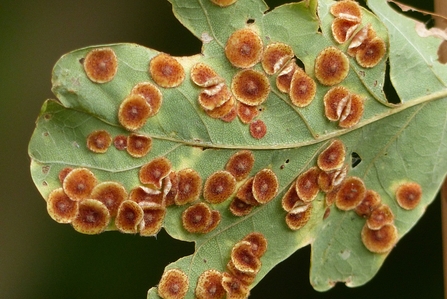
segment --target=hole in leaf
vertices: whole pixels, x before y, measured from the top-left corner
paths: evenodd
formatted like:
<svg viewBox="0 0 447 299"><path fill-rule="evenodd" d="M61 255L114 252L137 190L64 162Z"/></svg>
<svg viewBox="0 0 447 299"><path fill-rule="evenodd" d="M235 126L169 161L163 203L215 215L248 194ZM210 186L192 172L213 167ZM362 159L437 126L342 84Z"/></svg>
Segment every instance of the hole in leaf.
<svg viewBox="0 0 447 299"><path fill-rule="evenodd" d="M295 61L298 66L305 71L305 66L303 62L299 58L295 56L295 60L297 61Z"/></svg>
<svg viewBox="0 0 447 299"><path fill-rule="evenodd" d="M248 19L247 19L246 23L249 24L251 24L255 23L255 19L250 18Z"/></svg>
<svg viewBox="0 0 447 299"><path fill-rule="evenodd" d="M359 165L362 160L360 156L355 152L352 152L351 157L351 164L352 168L354 168L358 165Z"/></svg>
<svg viewBox="0 0 447 299"><path fill-rule="evenodd" d="M387 60L386 67L385 77L384 88L383 87L386 97L387 101L392 104L400 104L401 102L399 97L393 85L392 84L390 77L390 69L389 60Z"/></svg>

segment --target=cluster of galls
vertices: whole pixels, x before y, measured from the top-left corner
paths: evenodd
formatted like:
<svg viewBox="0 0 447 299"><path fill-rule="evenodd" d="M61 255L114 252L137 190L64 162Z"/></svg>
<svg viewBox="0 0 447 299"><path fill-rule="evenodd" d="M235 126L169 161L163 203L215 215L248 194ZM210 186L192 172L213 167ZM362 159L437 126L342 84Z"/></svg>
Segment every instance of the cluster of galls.
<svg viewBox="0 0 447 299"><path fill-rule="evenodd" d="M200 299L243 299L248 297L249 293L249 287L253 282L261 267L261 258L267 250L267 240L261 233L255 232L246 236L234 245L230 254L230 259L227 265L227 271L222 273L214 269L208 269L201 274L198 279L195 291L195 298ZM189 280L187 275L180 269L169 269L163 274L158 287L158 294L164 299L181 299L185 297L189 287Z"/></svg>
<svg viewBox="0 0 447 299"><path fill-rule="evenodd" d="M105 130L98 130L94 131L87 136L87 148L91 151L95 153L106 153L113 141L113 144L117 150L126 150L132 157L139 158L143 157L148 154L152 147L152 138L146 135L142 134L132 133L127 136L123 135L119 135L115 136L112 141L110 133Z"/></svg>

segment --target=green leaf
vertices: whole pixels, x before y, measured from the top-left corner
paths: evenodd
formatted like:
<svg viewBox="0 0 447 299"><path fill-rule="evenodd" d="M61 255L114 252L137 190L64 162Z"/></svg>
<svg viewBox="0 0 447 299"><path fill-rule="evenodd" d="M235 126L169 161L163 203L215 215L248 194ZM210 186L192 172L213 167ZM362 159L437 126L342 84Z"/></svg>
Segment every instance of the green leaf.
<svg viewBox="0 0 447 299"><path fill-rule="evenodd" d="M324 192L320 192L312 204L310 221L298 231L291 230L285 223L286 212L281 207L281 199L299 175L316 164L318 156L334 138L342 141L346 148L346 163L350 165L354 152L362 159L359 164L349 169L348 176L361 177L367 188L379 192L383 203L392 209L399 240L412 228L435 197L447 169L446 125L447 121L447 69L437 61L436 51L441 41L433 37L421 38L414 30L414 22L395 11L383 0L371 0L367 3L372 12L362 8L362 25L370 24L387 45L387 55L374 68L362 68L353 57L349 57L350 71L342 84L353 93L365 96L364 113L359 123L352 127L343 129L327 119L324 112L323 99L330 87L322 85L315 78L314 62L319 53L330 45L346 52L348 44L337 44L332 37L331 26L334 19L329 10L335 2L327 0L312 0L284 5L267 12L267 6L261 0L239 1L224 9L204 0L189 1L171 0L176 17L196 36L204 41L202 54L189 57L176 57L185 70L186 78L179 87L162 89L163 103L159 113L149 119L138 132L152 137L152 148L146 156L137 159L111 146L104 154L95 154L86 147L87 136L93 131L106 130L112 137L131 134L118 122L118 108L137 83L154 82L148 71L149 62L160 52L133 44L114 44L80 49L63 56L53 70L53 91L58 100L47 100L42 107L29 147L32 179L44 198L61 186L58 176L62 169L85 167L91 170L100 182L109 181L120 182L128 192L141 184L138 174L141 167L155 158L163 156L170 160L174 171L190 167L199 173L203 181L216 171L223 170L229 158L241 149L249 149L256 159L250 176L267 167L276 174L279 184L277 196L267 204L255 207L250 214L240 217L234 216L229 210L230 199L218 204L208 204L212 209L220 212L221 221L216 229L206 234L189 233L182 226L181 215L188 206L169 206L162 226L173 238L195 242L195 252L169 265L165 269L177 268L185 272L190 280L187 298L193 298L198 278L207 269L226 271L232 247L250 232L261 232L268 241L268 249L261 258L262 266L250 288L254 287L270 270L297 250L309 244L312 248L310 280L316 290L323 291L333 287L336 282L344 282L349 286L359 286L371 279L378 271L388 254L371 253L362 242L360 233L366 221L353 211L343 211L334 206L326 207ZM248 26L257 30L265 46L272 42L282 42L291 46L297 58L303 63L306 73L317 82L316 97L308 107L300 108L293 105L288 95L279 91L275 85L276 75L269 76L271 91L258 116L267 126L267 134L262 139L254 139L250 134L248 126L237 119L229 123L209 117L200 106L197 99L201 89L189 79L191 67L199 62L209 64L230 87L233 76L240 70L231 65L224 53L225 42L234 31ZM91 50L105 47L112 49L118 58L118 71L110 83L93 83L86 75L82 62ZM396 203L395 192L398 185L411 180L422 186L423 194L421 203L411 211L404 210ZM390 65L390 78L401 102L397 105L389 103L383 90L387 59ZM158 298L157 289L151 288L147 298ZM252 68L262 72L262 67L258 64ZM116 229L112 221L108 229Z"/></svg>

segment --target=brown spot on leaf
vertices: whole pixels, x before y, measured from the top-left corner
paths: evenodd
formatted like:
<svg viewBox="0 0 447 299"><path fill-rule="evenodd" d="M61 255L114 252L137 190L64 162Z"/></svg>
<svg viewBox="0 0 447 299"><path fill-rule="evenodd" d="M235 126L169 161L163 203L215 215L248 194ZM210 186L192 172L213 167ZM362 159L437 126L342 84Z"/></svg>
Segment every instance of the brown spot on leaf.
<svg viewBox="0 0 447 299"><path fill-rule="evenodd" d="M234 197L230 204L229 208L232 214L239 217L248 215L252 210L254 206L245 202L240 199L236 197Z"/></svg>
<svg viewBox="0 0 447 299"><path fill-rule="evenodd" d="M330 89L325 95L323 99L326 117L331 121L335 121L339 120L343 112L346 108L351 95L347 88L341 86L337 86Z"/></svg>
<svg viewBox="0 0 447 299"><path fill-rule="evenodd" d="M281 70L276 79L276 85L279 90L284 93L288 93L290 90L291 81L294 74L299 68L294 60L292 60Z"/></svg>
<svg viewBox="0 0 447 299"><path fill-rule="evenodd" d="M163 201L163 192L160 190L149 188L143 186L140 186L133 188L130 192L129 196L129 200L135 201L137 203L149 202L159 204L157 205L162 205Z"/></svg>
<svg viewBox="0 0 447 299"><path fill-rule="evenodd" d="M360 216L364 218L368 218L371 214L372 211L376 208L380 206L381 202L381 198L379 194L376 191L372 190L367 190L364 198L359 205L355 208L355 212Z"/></svg>
<svg viewBox="0 0 447 299"><path fill-rule="evenodd" d="M222 285L222 275L218 270L210 269L205 271L199 276L196 288L195 293L197 299L223 299L226 293Z"/></svg>
<svg viewBox="0 0 447 299"><path fill-rule="evenodd" d="M63 184L63 182L65 178L68 174L69 173L74 169L70 167L66 167L64 168L59 172L58 177L61 184Z"/></svg>
<svg viewBox="0 0 447 299"><path fill-rule="evenodd" d="M277 195L279 184L276 174L270 169L263 169L256 173L254 177L252 189L254 197L260 204L264 204L269 202Z"/></svg>
<svg viewBox="0 0 447 299"><path fill-rule="evenodd" d="M122 202L118 209L117 215L115 219L115 225L118 230L124 233L132 233L134 234L138 232L138 228L140 224L143 219L143 211L139 204L131 200L127 200Z"/></svg>
<svg viewBox="0 0 447 299"><path fill-rule="evenodd" d="M299 198L297 193L296 190L296 185L292 184L284 195L282 199L282 208L287 212L289 212L295 208L299 206L303 206L308 204L306 203Z"/></svg>
<svg viewBox="0 0 447 299"><path fill-rule="evenodd" d="M225 290L227 294L227 298L234 298L234 299L238 298L242 299L248 297L250 292L248 286L240 280L233 275L228 273L224 272L222 278L222 285Z"/></svg>
<svg viewBox="0 0 447 299"><path fill-rule="evenodd" d="M49 195L47 202L47 210L52 219L59 223L69 223L73 220L76 215L78 207L78 202L71 200L65 193L61 187L52 191Z"/></svg>
<svg viewBox="0 0 447 299"><path fill-rule="evenodd" d="M332 192L334 189L338 188L340 184L341 184L346 177L348 171L348 167L346 164L345 166L339 169L327 172L322 171L319 175L318 180L318 184L321 190L326 193Z"/></svg>
<svg viewBox="0 0 447 299"><path fill-rule="evenodd" d="M127 137L123 135L118 135L114 138L113 143L114 145L117 150L125 150L127 147Z"/></svg>
<svg viewBox="0 0 447 299"><path fill-rule="evenodd" d="M310 77L301 69L297 68L293 75L291 80L289 94L291 101L295 106L300 107L305 107L309 105L315 97L316 91L316 84L314 80Z"/></svg>
<svg viewBox="0 0 447 299"><path fill-rule="evenodd" d="M221 203L231 196L230 195L234 193L236 186L236 180L230 172L226 171L217 171L210 175L205 182L203 192L203 196L206 201L213 204L217 204Z"/></svg>
<svg viewBox="0 0 447 299"><path fill-rule="evenodd" d="M162 179L169 175L172 167L171 162L167 158L162 156L154 159L148 163L142 166L139 173L140 182L144 184L148 184L155 187L156 189L160 189L162 185Z"/></svg>
<svg viewBox="0 0 447 299"><path fill-rule="evenodd" d="M216 85L222 82L224 82L224 79L219 76L210 66L204 63L200 62L194 65L191 69L190 74L191 79L197 86L204 87L208 87Z"/></svg>
<svg viewBox="0 0 447 299"><path fill-rule="evenodd" d="M195 201L199 197L202 187L202 180L198 172L192 169L187 168L182 170L178 171L177 175L178 179L178 187L177 196L175 200L176 205L183 205Z"/></svg>
<svg viewBox="0 0 447 299"><path fill-rule="evenodd" d="M149 66L149 71L150 75L156 84L162 87L166 88L170 88L179 86L184 80L185 76L185 72L183 67L176 59L169 55L164 53L161 53L151 59Z"/></svg>
<svg viewBox="0 0 447 299"><path fill-rule="evenodd" d="M286 215L286 223L288 227L292 230L298 230L304 226L305 225L306 225L310 218L312 210L313 209L312 204L309 204L305 206L301 206L294 211L290 212Z"/></svg>
<svg viewBox="0 0 447 299"><path fill-rule="evenodd" d="M223 104L219 107L217 107L211 110L205 110L206 114L211 117L214 118L222 118L226 116L235 106L236 101L234 97L233 96L229 96L231 97Z"/></svg>
<svg viewBox="0 0 447 299"><path fill-rule="evenodd" d="M167 210L160 205L155 203L149 202L144 202L139 204L142 209L143 213L143 218L141 222L139 227L141 236L153 236L157 234L160 230L163 224L163 221Z"/></svg>
<svg viewBox="0 0 447 299"><path fill-rule="evenodd" d="M201 232L204 233L208 233L214 230L220 223L221 219L221 215L219 211L217 210L212 210L211 213L211 221L209 225Z"/></svg>
<svg viewBox="0 0 447 299"><path fill-rule="evenodd" d="M345 54L338 49L332 46L330 46L321 51L318 55L315 61L315 75L321 84L329 86L335 85L341 82L345 79L348 74L349 70L349 63L348 59Z"/></svg>
<svg viewBox="0 0 447 299"><path fill-rule="evenodd" d="M239 72L233 77L232 82L231 89L236 99L245 104L251 106L256 106L262 104L267 98L270 92L270 84L268 79L265 74L261 73L261 72L249 69L250 70L243 70Z"/></svg>
<svg viewBox="0 0 447 299"><path fill-rule="evenodd" d="M98 234L104 231L108 225L110 220L110 215L108 210L106 206L101 202L97 200L93 199L84 199L78 203L78 210L76 215L71 224L75 230L81 233L88 234Z"/></svg>
<svg viewBox="0 0 447 299"><path fill-rule="evenodd" d="M232 155L229 159L225 167L225 169L229 172L235 177L236 181L240 181L246 178L250 173L254 165L255 160L254 156L252 152L248 150L241 150Z"/></svg>
<svg viewBox="0 0 447 299"><path fill-rule="evenodd" d="M413 182L402 183L397 189L396 192L396 199L399 206L406 210L411 210L417 207L418 203L419 204L422 197L422 190L421 186L417 183Z"/></svg>
<svg viewBox="0 0 447 299"><path fill-rule="evenodd" d="M139 158L144 157L150 150L152 146L152 140L149 136L138 134L133 133L128 136L127 141L127 151L132 157Z"/></svg>
<svg viewBox="0 0 447 299"><path fill-rule="evenodd" d="M361 21L362 15L361 9L359 5L356 1L348 0L343 0L337 2L331 6L330 10L331 14L335 16L336 17L352 20L359 22Z"/></svg>
<svg viewBox="0 0 447 299"><path fill-rule="evenodd" d="M226 114L224 116L220 117L221 120L225 122L231 122L237 117L237 113L236 108L237 107L233 106L230 111Z"/></svg>
<svg viewBox="0 0 447 299"><path fill-rule="evenodd" d="M91 171L86 168L77 168L70 171L67 175L63 181L63 187L64 191L72 200L79 201L85 199L89 197L94 187L97 183L97 180L95 176Z"/></svg>
<svg viewBox="0 0 447 299"><path fill-rule="evenodd" d="M157 87L153 84L149 82L141 82L134 86L132 90L131 89L131 94L135 94L138 95L143 96L149 105L151 109L150 114L149 112L149 117L156 115L161 107L163 99L162 93L161 92L158 87Z"/></svg>
<svg viewBox="0 0 447 299"><path fill-rule="evenodd" d="M86 56L83 62L84 69L87 76L90 80L96 83L105 83L111 81L114 77L117 71L118 67L118 63L117 58L114 52L111 48L103 48L99 49L94 49L89 52Z"/></svg>
<svg viewBox="0 0 447 299"><path fill-rule="evenodd" d="M200 202L189 207L183 211L182 216L182 222L183 226L188 232L193 233L203 233L210 225L212 221L212 213L210 209L207 204Z"/></svg>
<svg viewBox="0 0 447 299"><path fill-rule="evenodd" d="M347 41L352 35L357 28L359 24L357 21L350 20L339 18L335 18L331 26L332 33L335 40L337 42L341 44Z"/></svg>
<svg viewBox="0 0 447 299"><path fill-rule="evenodd" d="M229 6L234 3L238 1L236 0L209 0L213 3L221 7L225 7Z"/></svg>
<svg viewBox="0 0 447 299"><path fill-rule="evenodd" d="M238 280L243 284L246 286L248 286L253 283L256 277L256 274L252 273L245 273L237 269L231 259L227 262L227 267L229 274Z"/></svg>
<svg viewBox="0 0 447 299"><path fill-rule="evenodd" d="M368 250L374 253L386 253L390 251L394 247L397 242L398 236L397 232L397 228L392 224L385 225L377 230L372 230L368 227L366 222L361 233L362 242Z"/></svg>
<svg viewBox="0 0 447 299"><path fill-rule="evenodd" d="M97 130L99 131L94 131L88 135L87 140L87 148L91 151L97 153L105 153L111 144L112 140L111 136L107 131L103 130Z"/></svg>
<svg viewBox="0 0 447 299"><path fill-rule="evenodd" d="M366 189L364 183L360 178L356 177L349 177L344 180L339 189L336 196L335 203L337 207L341 210L346 211L356 208L364 198L366 193Z"/></svg>
<svg viewBox="0 0 447 299"><path fill-rule="evenodd" d="M171 269L164 272L159 283L158 288L158 294L164 299L180 299L185 298L187 292L189 287L189 283L188 276L182 271L178 269Z"/></svg>
<svg viewBox="0 0 447 299"><path fill-rule="evenodd" d="M204 89L199 93L198 101L201 107L205 110L212 110L223 105L225 103L231 99L231 93L225 83L220 83L218 84Z"/></svg>
<svg viewBox="0 0 447 299"><path fill-rule="evenodd" d="M364 99L362 96L355 94L351 94L350 98L349 99L349 111L345 108L340 118L339 125L342 128L350 128L354 126L359 122L363 115L364 109Z"/></svg>
<svg viewBox="0 0 447 299"><path fill-rule="evenodd" d="M371 68L377 65L382 59L386 53L386 44L380 37L376 37L371 40L369 40L365 43L364 47L360 47L356 52L356 60L358 64L365 68Z"/></svg>
<svg viewBox="0 0 447 299"><path fill-rule="evenodd" d="M267 127L265 123L261 120L259 119L250 123L249 129L250 131L251 136L256 139L260 139L264 137L267 133Z"/></svg>
<svg viewBox="0 0 447 299"><path fill-rule="evenodd" d="M125 188L120 183L116 182L109 181L100 183L94 187L91 193L90 198L98 200L102 202L108 209L111 217L115 217L117 213L118 208L123 201L127 198L127 192Z"/></svg>
<svg viewBox="0 0 447 299"><path fill-rule="evenodd" d="M242 272L245 273L257 274L261 267L261 262L259 258L254 254L251 248L251 243L247 241L241 241L236 243L232 249L231 254L231 260L236 268L237 269Z"/></svg>
<svg viewBox="0 0 447 299"><path fill-rule="evenodd" d="M263 234L258 232L254 232L245 236L242 240L242 241L246 241L250 243L251 245L251 250L254 255L259 258L263 256L267 249L267 240Z"/></svg>
<svg viewBox="0 0 447 299"><path fill-rule="evenodd" d="M306 203L308 203L315 199L319 192L318 177L321 171L316 167L312 167L303 173L299 175L297 179L295 184L297 195L300 199Z"/></svg>
<svg viewBox="0 0 447 299"><path fill-rule="evenodd" d="M343 166L345 160L345 156L346 152L345 147L342 141L338 140L333 140L329 146L324 150L320 154L318 157L317 164L321 170L326 172L334 170L339 169Z"/></svg>
<svg viewBox="0 0 447 299"><path fill-rule="evenodd" d="M225 55L232 65L242 68L248 68L253 66L261 60L261 58L263 47L262 41L258 34L254 31L248 28L244 28L235 31L229 38L226 44L225 49Z"/></svg>
<svg viewBox="0 0 447 299"><path fill-rule="evenodd" d="M236 195L237 198L245 203L249 205L255 206L259 205L259 202L254 198L253 191L252 192L254 178L252 177L245 181L238 189Z"/></svg>
<svg viewBox="0 0 447 299"><path fill-rule="evenodd" d="M373 209L371 213L366 222L369 228L375 230L379 229L385 225L392 224L394 221L394 215L391 210L390 207L384 204L380 204L380 205Z"/></svg>
<svg viewBox="0 0 447 299"><path fill-rule="evenodd" d="M151 108L143 96L135 94L131 94L126 98L123 101L120 105L118 114L118 118L121 125L125 128L130 131L135 131L143 127L152 112Z"/></svg>
<svg viewBox="0 0 447 299"><path fill-rule="evenodd" d="M172 171L171 172L167 178L169 178L170 186L169 190L166 195L165 198L165 206L167 207L175 204L176 196L177 198L178 188L178 177L176 172Z"/></svg>
<svg viewBox="0 0 447 299"><path fill-rule="evenodd" d="M256 117L258 116L259 112L258 108L255 106L250 106L245 104L241 102L237 102L237 104L236 108L237 114L242 123L248 124L249 123Z"/></svg>
<svg viewBox="0 0 447 299"><path fill-rule="evenodd" d="M294 54L292 47L286 44L277 42L279 43L274 43L267 45L263 52L262 57L261 63L264 70L267 74L272 75L276 73L283 68L286 63L293 58Z"/></svg>

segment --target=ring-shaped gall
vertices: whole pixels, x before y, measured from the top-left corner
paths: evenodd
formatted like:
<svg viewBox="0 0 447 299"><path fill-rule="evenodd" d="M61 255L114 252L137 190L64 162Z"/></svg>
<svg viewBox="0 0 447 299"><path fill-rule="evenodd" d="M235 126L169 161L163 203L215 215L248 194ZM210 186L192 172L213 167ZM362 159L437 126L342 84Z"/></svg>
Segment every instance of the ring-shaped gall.
<svg viewBox="0 0 447 299"><path fill-rule="evenodd" d="M199 276L197 284L195 291L195 295L197 299L223 299L226 294L225 290L222 285L222 274L218 271L214 269L210 269L205 271Z"/></svg>
<svg viewBox="0 0 447 299"><path fill-rule="evenodd" d="M248 298L250 291L247 285L242 281L235 276L226 272L222 272L222 286L225 290L227 295L226 299L241 299Z"/></svg>
<svg viewBox="0 0 447 299"><path fill-rule="evenodd" d="M239 0L209 0L213 3L221 7L226 7L231 5L238 1Z"/></svg>
<svg viewBox="0 0 447 299"><path fill-rule="evenodd" d="M161 298L166 299L184 299L189 288L189 281L188 277L182 270L178 269L170 269L164 272L158 285L158 294Z"/></svg>
<svg viewBox="0 0 447 299"><path fill-rule="evenodd" d="M275 173L270 169L265 168L261 170L255 174L252 187L252 191L255 199L261 204L265 204L271 201L278 193L279 185L278 179Z"/></svg>
<svg viewBox="0 0 447 299"><path fill-rule="evenodd" d="M253 182L254 178L252 177L248 179L247 179L238 189L236 193L236 197L240 200L249 205L256 206L260 205L254 197L252 189L253 185Z"/></svg>
<svg viewBox="0 0 447 299"><path fill-rule="evenodd" d="M332 23L331 26L332 34L336 42L340 43L341 44L347 41L353 34L357 28L359 24L358 22L351 20L339 18L335 18Z"/></svg>
<svg viewBox="0 0 447 299"><path fill-rule="evenodd" d="M245 202L240 199L236 197L234 197L231 202L229 208L230 212L235 216L237 216L239 217L248 215L253 210L254 206Z"/></svg>
<svg viewBox="0 0 447 299"><path fill-rule="evenodd" d="M194 201L199 198L202 188L202 179L199 173L193 169L187 168L181 170L177 172L178 184L177 195L175 198L175 205L183 205Z"/></svg>
<svg viewBox="0 0 447 299"><path fill-rule="evenodd" d="M102 202L108 209L111 217L115 217L117 213L118 208L123 201L126 200L128 195L126 190L123 185L117 182L109 181L99 183L99 184L94 187L91 193L90 198L98 200Z"/></svg>
<svg viewBox="0 0 447 299"><path fill-rule="evenodd" d="M185 230L191 233L203 233L210 225L212 221L212 212L208 205L202 202L195 204L190 206L182 212L182 224Z"/></svg>
<svg viewBox="0 0 447 299"><path fill-rule="evenodd" d="M359 205L364 198L366 194L366 188L364 182L360 178L356 177L349 177L344 180L339 189L336 196L335 201L335 205L341 210L346 211L354 209Z"/></svg>
<svg viewBox="0 0 447 299"><path fill-rule="evenodd" d="M255 139L262 139L267 133L267 127L263 120L258 119L253 121L252 121L249 126L249 131L251 136Z"/></svg>
<svg viewBox="0 0 447 299"><path fill-rule="evenodd" d="M295 208L299 206L304 206L308 204L304 202L304 201L300 199L296 191L296 184L292 184L282 198L282 207L286 212L290 212L291 211Z"/></svg>
<svg viewBox="0 0 447 299"><path fill-rule="evenodd" d="M111 81L115 76L117 72L118 68L118 61L115 52L110 48L92 49L85 57L83 63L84 70L87 76L92 82L99 83L105 83Z"/></svg>
<svg viewBox="0 0 447 299"><path fill-rule="evenodd" d="M123 101L120 105L118 113L118 119L120 123L123 127L129 131L136 131L144 126L152 111L150 106L143 96L135 94L131 94L123 100Z"/></svg>
<svg viewBox="0 0 447 299"><path fill-rule="evenodd" d="M359 205L355 208L355 212L361 217L366 218L370 217L371 214L374 209L378 208L381 204L381 198L380 194L373 190L367 190L364 198Z"/></svg>
<svg viewBox="0 0 447 299"><path fill-rule="evenodd" d="M241 181L248 177L253 167L255 162L255 158L252 151L246 150L241 150L232 155L229 159L224 169L229 172L235 177L236 181Z"/></svg>
<svg viewBox="0 0 447 299"><path fill-rule="evenodd" d="M297 68L293 75L291 80L289 94L292 104L300 108L308 106L314 98L316 93L316 84L314 80L304 72L301 68Z"/></svg>
<svg viewBox="0 0 447 299"><path fill-rule="evenodd" d="M149 73L154 82L158 85L165 88L171 88L179 86L183 82L185 78L185 72L183 66L173 57L165 53L161 53L156 56L152 58L149 64Z"/></svg>
<svg viewBox="0 0 447 299"><path fill-rule="evenodd" d="M318 167L312 167L307 170L299 175L296 181L295 186L297 195L300 199L306 203L308 203L314 200L318 194L320 189L318 183L318 178L321 171Z"/></svg>
<svg viewBox="0 0 447 299"><path fill-rule="evenodd" d="M134 86L131 91L131 94L136 94L144 97L144 98L147 102L151 108L151 110L149 114L149 117L156 115L161 107L163 101L163 97L161 92L158 87L153 84L149 82L141 82Z"/></svg>
<svg viewBox="0 0 447 299"><path fill-rule="evenodd" d="M77 213L75 217L71 223L74 229L79 232L85 234L98 234L104 231L107 227L109 223L110 219L110 215L108 210L106 206L101 202L97 200L93 199L84 199L78 203L78 208Z"/></svg>
<svg viewBox="0 0 447 299"><path fill-rule="evenodd" d="M290 89L291 82L294 74L297 70L301 70L301 68L299 68L294 60L292 60L281 70L276 79L276 85L278 89L279 90L284 93L289 93Z"/></svg>
<svg viewBox="0 0 447 299"><path fill-rule="evenodd" d="M339 120L349 101L350 101L351 95L349 91L346 87L342 86L337 86L331 88L325 95L323 98L324 107L325 111L325 116L331 121L337 121Z"/></svg>
<svg viewBox="0 0 447 299"><path fill-rule="evenodd" d="M236 268L240 271L244 273L257 274L259 271L262 265L259 257L254 254L252 250L252 246L250 242L246 241L240 241L234 245L231 251L231 260Z"/></svg>
<svg viewBox="0 0 447 299"><path fill-rule="evenodd" d="M224 117L235 107L236 101L234 97L233 96L229 96L231 97L223 104L219 107L217 107L211 110L204 110L207 115L211 117L216 119Z"/></svg>
<svg viewBox="0 0 447 299"><path fill-rule="evenodd" d="M374 253L386 253L390 251L394 247L397 242L398 238L397 228L392 224L385 225L380 228L381 229L375 230L370 229L366 223L365 224L361 233L361 238L363 243L368 250Z"/></svg>
<svg viewBox="0 0 447 299"><path fill-rule="evenodd" d="M305 226L308 222L310 220L311 214L313 208L312 204L309 204L305 206L300 206L300 208L296 209L295 213L289 212L286 216L285 220L288 227L292 230L298 230Z"/></svg>
<svg viewBox="0 0 447 299"><path fill-rule="evenodd" d="M217 74L210 66L204 63L200 62L194 65L191 69L190 74L191 79L197 86L202 87L210 87L218 84L224 82L224 79Z"/></svg>
<svg viewBox="0 0 447 299"><path fill-rule="evenodd" d="M395 194L397 202L401 208L407 210L411 210L417 207L420 202L422 198L422 188L418 183L414 182L408 182L400 185L397 189Z"/></svg>
<svg viewBox="0 0 447 299"><path fill-rule="evenodd" d="M360 6L356 1L348 0L343 0L337 2L331 6L330 11L332 15L336 17L354 21L359 22L361 22L362 16L362 14Z"/></svg>
<svg viewBox="0 0 447 299"><path fill-rule="evenodd" d="M267 240L263 234L258 232L254 232L245 236L242 240L242 241L246 241L250 243L252 252L255 256L259 258L263 256L267 249L267 244L268 246Z"/></svg>
<svg viewBox="0 0 447 299"><path fill-rule="evenodd" d="M317 160L317 164L320 169L325 172L334 171L332 170L340 169L343 165L345 160L346 150L344 144L341 140L336 139L331 142L329 146L320 153Z"/></svg>
<svg viewBox="0 0 447 299"><path fill-rule="evenodd" d="M236 108L237 114L242 123L247 124L251 122L255 118L259 115L259 109L255 106L250 106L245 104L241 102L237 102Z"/></svg>
<svg viewBox="0 0 447 299"><path fill-rule="evenodd" d="M339 127L344 128L351 128L359 123L359 122L363 115L364 111L364 104L365 98L359 95L355 94L351 94L350 98L349 99L349 111L345 108L342 113L340 119L339 123Z"/></svg>
<svg viewBox="0 0 447 299"><path fill-rule="evenodd" d="M373 209L369 217L367 218L366 223L369 229L375 230L379 229L385 225L392 224L394 221L394 215L392 211L389 206L384 204L380 204L379 206Z"/></svg>
<svg viewBox="0 0 447 299"><path fill-rule="evenodd" d="M59 172L58 177L58 178L61 184L63 184L64 179L65 179L69 172L70 172L74 169L70 167L65 167Z"/></svg>
<svg viewBox="0 0 447 299"><path fill-rule="evenodd" d="M224 82L204 89L200 92L198 97L198 101L201 107L205 110L212 110L223 105L228 101L229 101L231 97L231 92L227 86Z"/></svg>
<svg viewBox="0 0 447 299"><path fill-rule="evenodd" d="M85 168L75 168L68 173L63 181L63 187L64 191L72 200L79 201L85 199L89 197L93 189L97 184L97 180L95 176L89 169Z"/></svg>
<svg viewBox="0 0 447 299"><path fill-rule="evenodd" d="M209 225L201 232L204 233L208 233L214 230L220 223L221 219L221 215L219 211L217 210L212 210L211 213L211 221Z"/></svg>
<svg viewBox="0 0 447 299"><path fill-rule="evenodd" d="M127 144L126 149L127 151L132 157L139 158L143 157L147 155L151 149L152 145L152 141L151 137L144 135L140 134L132 133L127 137Z"/></svg>
<svg viewBox="0 0 447 299"><path fill-rule="evenodd" d="M336 47L331 46L322 50L318 55L315 61L315 75L319 82L324 85L328 86L332 86L340 83L347 77L349 70L349 61L346 55Z"/></svg>
<svg viewBox="0 0 447 299"><path fill-rule="evenodd" d="M73 220L76 215L78 207L78 202L70 199L65 193L61 187L52 191L49 195L47 201L47 210L49 214L52 219L59 223L69 223Z"/></svg>
<svg viewBox="0 0 447 299"><path fill-rule="evenodd" d="M154 203L160 205L164 204L163 203L163 192L160 190L149 188L143 186L139 186L132 189L129 194L129 200L135 201L135 202L139 204L142 203Z"/></svg>
<svg viewBox="0 0 447 299"><path fill-rule="evenodd" d="M263 49L263 44L261 39L259 35L254 31L245 27L244 29L240 29L231 34L225 46L225 54L227 58L233 66L241 68L249 68L253 66L261 60Z"/></svg>
<svg viewBox="0 0 447 299"><path fill-rule="evenodd" d="M356 52L356 60L359 65L365 68L371 68L377 65L382 59L386 53L386 44L380 37L376 37L371 40L367 41L364 46L359 48Z"/></svg>
<svg viewBox="0 0 447 299"><path fill-rule="evenodd" d="M218 204L223 202L231 196L234 192L236 188L236 180L230 172L226 171L216 171L207 178L204 185L203 192L203 196L206 201L212 204Z"/></svg>
<svg viewBox="0 0 447 299"><path fill-rule="evenodd" d="M121 203L118 209L116 218L115 219L115 225L118 230L124 233L134 234L138 232L139 227L144 215L141 206L137 203L131 200L126 200Z"/></svg>
<svg viewBox="0 0 447 299"><path fill-rule="evenodd" d="M160 230L163 224L164 219L166 214L166 208L165 208L158 204L150 202L144 202L139 204L142 209L143 213L143 218L140 224L139 228L139 232L141 236L155 236Z"/></svg>
<svg viewBox="0 0 447 299"><path fill-rule="evenodd" d="M112 142L112 139L111 134L104 130L96 130L98 131L94 131L87 136L87 148L91 151L95 153L105 153L108 149Z"/></svg>
<svg viewBox="0 0 447 299"><path fill-rule="evenodd" d="M266 46L262 55L261 63L264 70L268 75L272 75L276 73L284 67L287 62L291 60L294 56L293 50L291 46L280 42L272 43Z"/></svg>
<svg viewBox="0 0 447 299"><path fill-rule="evenodd" d="M170 161L166 157L162 156L154 159L147 163L142 166L139 172L139 178L141 183L149 185L154 187L159 190L162 186L162 179L168 176L171 171L172 166Z"/></svg>
<svg viewBox="0 0 447 299"><path fill-rule="evenodd" d="M113 139L113 143L116 149L122 151L120 150L125 150L127 147L127 137L123 135L118 135Z"/></svg>
<svg viewBox="0 0 447 299"><path fill-rule="evenodd" d="M270 84L268 79L266 75L258 71L249 69L247 70L242 70L235 75L232 80L231 89L233 93L237 100L247 105L252 106L256 106L264 103L268 96L270 92Z"/></svg>

